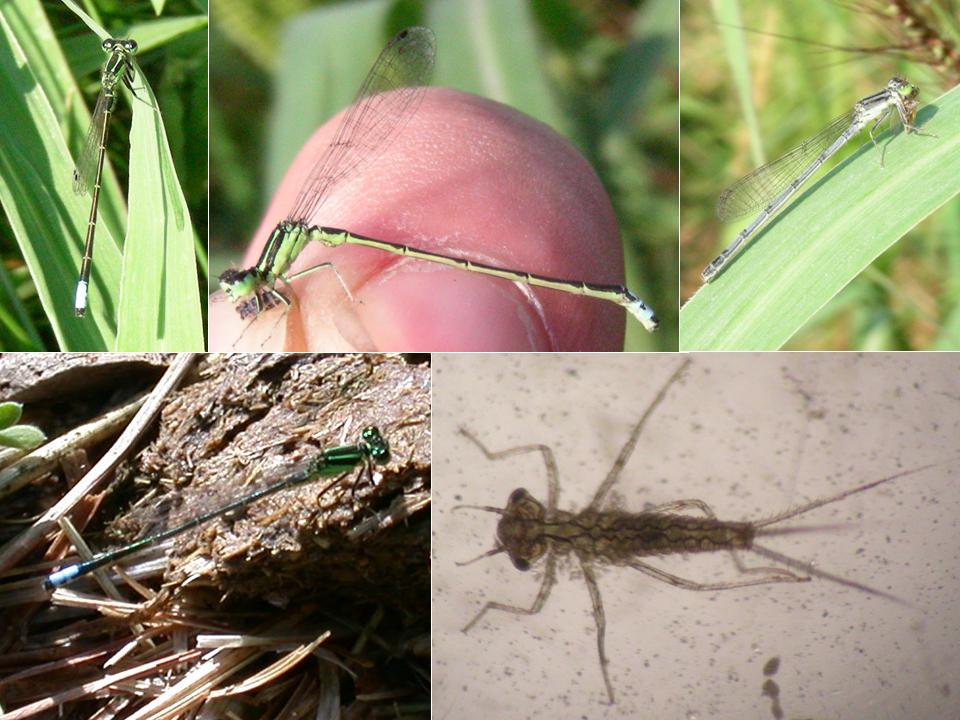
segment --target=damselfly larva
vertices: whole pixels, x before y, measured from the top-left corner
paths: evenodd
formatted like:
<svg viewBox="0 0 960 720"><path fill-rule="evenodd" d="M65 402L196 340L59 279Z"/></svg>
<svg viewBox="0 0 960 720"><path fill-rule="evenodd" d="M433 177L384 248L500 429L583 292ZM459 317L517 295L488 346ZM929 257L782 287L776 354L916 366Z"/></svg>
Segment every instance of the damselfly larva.
<svg viewBox="0 0 960 720"><path fill-rule="evenodd" d="M635 448L644 426L689 362L685 362L674 372L634 427L612 467L586 508L578 513L558 509L559 489L558 470L552 449L539 443L493 452L465 428L459 432L477 446L488 460L494 461L521 454L541 453L548 481L546 505L538 501L524 487L511 492L506 507L459 505L453 509L474 509L500 514L495 547L477 558L457 565L465 565L505 551L516 568L524 572L543 560L543 580L533 603L527 608L489 601L463 629L466 634L491 610L527 615L537 614L544 605L556 580L558 560L575 555L590 595L596 627L599 662L609 702L614 703L614 690L609 677L605 645L605 616L594 567L600 565L628 566L673 586L689 590L719 591L765 584L807 582L814 576L899 602L897 597L824 571L757 545L756 538L794 531L798 528L775 529L771 526L911 474L933 467L933 463L907 470L784 511L764 520L731 522L718 519L710 506L699 498L678 500L635 513L603 508L612 489ZM707 552L719 550L729 551L739 572L750 577L725 582L701 583L664 571L641 559L650 556ZM747 549L769 559L800 570L803 575L780 567L746 567L737 553ZM683 511L701 513L702 517L679 513Z"/></svg>

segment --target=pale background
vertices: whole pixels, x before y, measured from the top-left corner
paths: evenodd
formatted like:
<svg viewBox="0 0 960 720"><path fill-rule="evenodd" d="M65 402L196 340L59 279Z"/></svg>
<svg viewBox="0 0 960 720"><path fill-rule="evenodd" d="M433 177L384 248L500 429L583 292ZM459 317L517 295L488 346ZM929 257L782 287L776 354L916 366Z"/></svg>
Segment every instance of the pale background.
<svg viewBox="0 0 960 720"><path fill-rule="evenodd" d="M563 568L541 614L527 617L492 611L466 635L459 631L489 599L529 607L540 585L536 570L521 574L503 553L462 568L454 565L492 547L498 515L474 511L449 512L456 503L503 506L512 489L523 486L545 502L546 480L539 454L491 462L455 431L465 425L494 450L535 442L553 445L560 470L560 508L583 508L610 467L634 423L683 357L676 355L477 355L435 356L434 425L434 718L655 716L659 718L774 717L770 699L761 695L764 664L775 655L781 659L776 681L785 718L945 717L959 707L960 632L957 628L960 479L960 360L955 355L916 354L695 354L690 368L654 414L615 489L630 510L691 496L705 500L723 520L759 519L799 503L934 461L944 464L788 521L794 525L850 524L848 528L765 539L763 545L906 599L911 608L821 580L706 593L683 591L626 568L601 568L598 580L607 616L607 651L617 704L608 707L597 657L594 622L584 582ZM726 553L652 559L650 563L694 580L735 579L736 572ZM763 560L747 553L749 565Z"/></svg>

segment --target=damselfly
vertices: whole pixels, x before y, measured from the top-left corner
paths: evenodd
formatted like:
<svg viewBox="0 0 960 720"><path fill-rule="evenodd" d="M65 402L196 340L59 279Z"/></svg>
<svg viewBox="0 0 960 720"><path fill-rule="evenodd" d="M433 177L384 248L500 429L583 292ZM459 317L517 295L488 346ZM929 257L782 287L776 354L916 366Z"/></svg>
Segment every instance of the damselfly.
<svg viewBox="0 0 960 720"><path fill-rule="evenodd" d="M279 491L309 482L322 477L336 477L324 490L328 489L340 480L340 476L362 463L385 463L389 458L389 444L376 427L371 426L363 429L358 443L325 449L292 469L284 470L282 477L238 499L210 511L200 514L177 526L141 539L117 549L100 553L87 560L66 567L48 575L44 582L45 587L51 590L69 583L79 577L148 547L176 536L219 516L246 506L261 498Z"/></svg>
<svg viewBox="0 0 960 720"><path fill-rule="evenodd" d="M822 165L850 140L867 127L871 140L876 145L873 132L895 110L905 131L918 132L913 124L918 104L919 87L902 78L894 76L884 89L864 98L855 104L853 109L836 118L820 131L776 160L760 167L742 178L721 193L716 208L717 215L723 220L730 220L762 208L759 214L701 273L703 282L709 282L717 276L749 237L759 230Z"/></svg>
<svg viewBox="0 0 960 720"><path fill-rule="evenodd" d="M320 268L332 268L331 263L325 263L290 274L290 267L308 242L316 241L326 246L359 245L521 283L605 300L623 306L649 331L656 330L658 323L653 311L627 287L558 278L494 266L359 235L346 230L316 224L318 213L336 186L357 174L360 169L382 154L396 135L416 113L434 66L435 40L431 30L421 27L412 27L401 31L384 48L366 77L355 99L338 126L333 141L314 166L287 217L274 228L256 264L244 270L228 269L219 276L220 286L242 318L254 318L264 311L279 305L290 306L290 298L275 287L279 279L287 284Z"/></svg>
<svg viewBox="0 0 960 720"><path fill-rule="evenodd" d="M119 86L122 81L133 93L132 81L134 64L133 57L139 47L133 39L105 38L102 43L102 49L109 55L101 73L101 89L96 103L87 137L74 171L74 191L80 195L91 193L91 208L87 226L85 243L75 295L75 316L81 317L85 316L101 182L109 124L119 93Z"/></svg>

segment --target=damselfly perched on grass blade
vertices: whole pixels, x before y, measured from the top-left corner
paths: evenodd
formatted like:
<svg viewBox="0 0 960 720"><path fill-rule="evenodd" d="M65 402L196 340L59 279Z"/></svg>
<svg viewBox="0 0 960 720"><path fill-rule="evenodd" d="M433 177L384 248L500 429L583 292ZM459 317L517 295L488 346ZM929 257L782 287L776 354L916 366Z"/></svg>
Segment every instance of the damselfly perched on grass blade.
<svg viewBox="0 0 960 720"><path fill-rule="evenodd" d="M730 708L750 708L739 685L766 651L795 661L806 685L784 686L784 698L817 696L832 684L815 675L849 648L846 664L886 633L910 645L911 618L925 616L927 599L904 570L905 532L916 526L908 511L892 517L893 499L933 497L956 470L955 450L938 429L924 439L910 428L924 425L923 396L942 426L956 429L960 408L944 417L945 401L932 388L948 388L947 375L915 374L896 382L896 366L877 373L867 359L764 361L758 356L696 357L686 372L663 373L675 361L634 362L633 379L646 390L626 389L628 367L590 372L591 362L567 360L567 376L543 361L524 375L530 385L524 396L509 379L522 373L500 369L498 391L516 399L502 414L461 401L452 416L474 441L459 433L448 435L465 479L446 507L469 504L499 515L497 539L488 555L509 555L468 564L492 527L487 515L466 510L451 512L451 523L469 526L473 552L461 541L447 552L451 585L437 584L448 596L459 583L464 601L445 619L449 641L488 697L488 712L519 703L536 688L550 687L556 694L535 707L546 718L563 706L583 713L600 698L618 703L610 713L630 714L643 707L699 710L699 717L729 716ZM628 423L612 422L607 404L644 397ZM583 393L565 393L559 403L537 400L540 388L582 385ZM534 447L490 438L517 421L516 438L532 437ZM830 705L806 704L801 710L785 702L787 716L821 713ZM756 548L738 551L741 566L766 566L743 574L726 549L730 545ZM482 388L489 378L472 363L469 373ZM581 404L591 382L597 409ZM896 624L868 631L881 617ZM719 415L727 430L704 422ZM564 583L564 563L573 570L574 579ZM587 443L580 439L591 427L597 438ZM773 463L756 462L765 454L776 454ZM451 685L461 688L468 680L451 677ZM907 435L922 451L907 449ZM880 436L874 418L886 422ZM518 485L505 506L498 503ZM521 578L514 568L534 570ZM783 436L774 448L770 436Z"/></svg>
<svg viewBox="0 0 960 720"><path fill-rule="evenodd" d="M125 85L133 92L134 55L139 47L133 39L105 38L101 46L108 56L101 72L101 88L98 96L85 143L74 170L74 189L77 194L91 194L91 207L87 227L83 253L75 295L74 313L78 318L86 314L88 289L92 259L101 184L110 121L118 98L120 85Z"/></svg>
<svg viewBox="0 0 960 720"><path fill-rule="evenodd" d="M874 134L883 122L892 116L898 117L905 133L923 134L913 125L919 102L919 87L902 78L894 76L885 88L858 101L850 111L836 118L820 131L777 159L754 170L723 191L718 200L716 211L721 220L728 220L759 210L759 214L701 273L702 282L709 282L715 278L747 241L775 215L818 169L847 143L866 129L872 142L876 145Z"/></svg>

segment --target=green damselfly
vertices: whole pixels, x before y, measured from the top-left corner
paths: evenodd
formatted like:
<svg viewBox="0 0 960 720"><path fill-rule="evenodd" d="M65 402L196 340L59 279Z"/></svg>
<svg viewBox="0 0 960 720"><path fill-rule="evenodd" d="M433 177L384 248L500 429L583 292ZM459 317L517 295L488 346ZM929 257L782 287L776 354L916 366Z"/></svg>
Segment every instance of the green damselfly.
<svg viewBox="0 0 960 720"><path fill-rule="evenodd" d="M340 476L362 463L385 463L389 458L389 445L376 426L363 428L358 443L327 448L293 468L284 470L280 478L275 480L268 479L264 486L231 502L195 516L191 519L166 530L143 538L117 549L100 553L87 560L73 564L52 573L45 578L44 585L49 591L62 586L82 576L157 543L165 541L217 517L246 506L259 499L271 494L324 477L336 477L323 490L327 490L340 480Z"/></svg>
<svg viewBox="0 0 960 720"><path fill-rule="evenodd" d="M228 269L219 276L220 287L236 308L241 318L254 318L264 311L280 305L290 306L290 298L275 287L279 279L288 285L294 280L321 268L332 268L331 263L324 263L293 273L288 270L309 241L316 241L326 246L358 245L534 286L601 299L623 306L649 331L655 330L659 324L652 310L627 287L558 278L494 266L359 235L346 230L316 224L316 217L335 186L356 175L359 169L381 155L396 135L416 113L433 70L435 54L435 39L432 31L423 27L410 27L396 34L381 52L335 132L334 140L316 163L287 216L272 231L256 264L246 270Z"/></svg>
<svg viewBox="0 0 960 720"><path fill-rule="evenodd" d="M873 132L895 110L906 132L919 132L913 124L918 105L919 87L900 77L893 77L884 89L858 101L851 110L836 118L819 132L777 159L752 171L722 192L718 200L716 211L721 220L730 220L762 208L757 216L701 273L702 282L709 282L717 276L747 240L763 226L822 165L851 139L867 128L871 139L875 143Z"/></svg>
<svg viewBox="0 0 960 720"><path fill-rule="evenodd" d="M133 39L104 38L101 48L109 55L101 71L101 89L96 103L87 137L74 171L74 191L80 195L91 193L91 207L88 221L84 248L75 295L75 316L81 317L85 316L102 175L109 124L119 93L119 86L122 81L133 93L132 79L134 64L133 57L139 47Z"/></svg>

